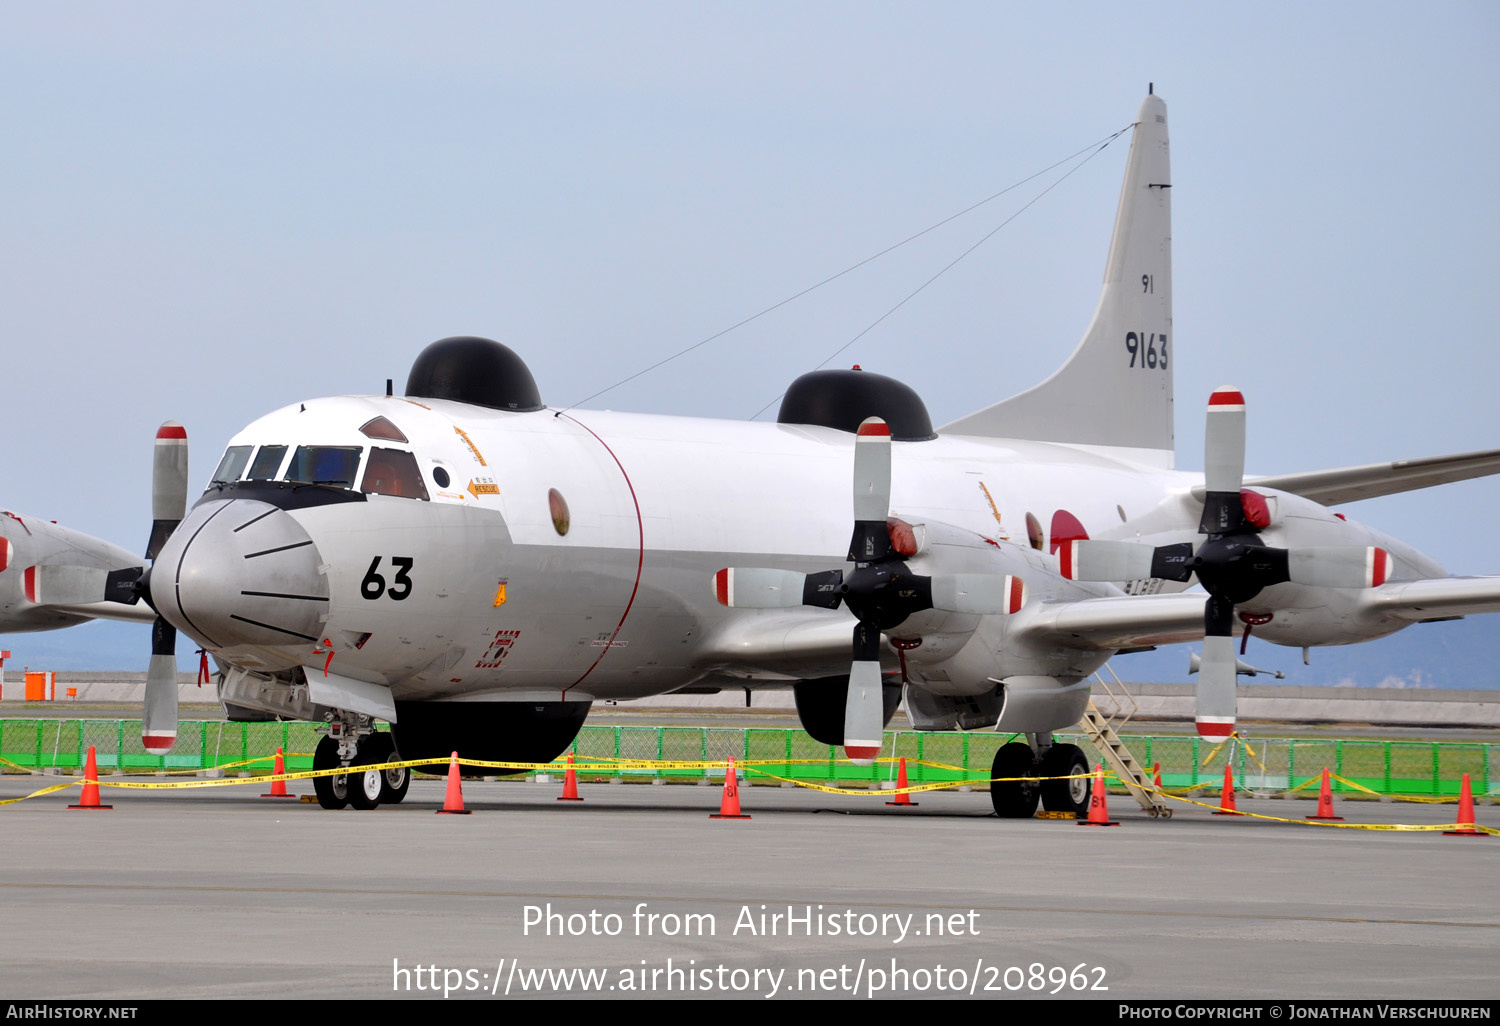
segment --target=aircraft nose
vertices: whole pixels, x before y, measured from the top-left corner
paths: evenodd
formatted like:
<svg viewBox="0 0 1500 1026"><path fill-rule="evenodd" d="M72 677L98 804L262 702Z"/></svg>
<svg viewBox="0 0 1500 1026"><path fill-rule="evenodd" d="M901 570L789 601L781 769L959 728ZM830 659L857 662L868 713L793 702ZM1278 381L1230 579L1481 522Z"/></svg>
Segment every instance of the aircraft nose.
<svg viewBox="0 0 1500 1026"><path fill-rule="evenodd" d="M200 504L187 515L159 554L150 579L151 598L157 611L179 629L217 651L243 645L271 647L317 643L328 614L328 586L317 547L301 525L287 512L267 503L245 498Z"/></svg>

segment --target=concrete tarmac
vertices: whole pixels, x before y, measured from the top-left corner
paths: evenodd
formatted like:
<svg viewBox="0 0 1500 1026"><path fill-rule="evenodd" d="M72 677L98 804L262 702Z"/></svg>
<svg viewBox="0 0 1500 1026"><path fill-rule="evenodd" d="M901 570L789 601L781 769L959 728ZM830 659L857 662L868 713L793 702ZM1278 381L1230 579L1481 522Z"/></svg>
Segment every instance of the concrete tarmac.
<svg viewBox="0 0 1500 1026"><path fill-rule="evenodd" d="M148 793L103 788L113 811L69 811L77 789L0 808L0 899L8 944L0 966L0 996L11 998L383 998L506 1000L528 996L969 997L1216 998L1497 998L1500 909L1495 880L1500 838L1342 829L1214 816L1186 805L1169 821L1149 819L1125 796L1110 798L1116 828L993 818L986 793L920 793L916 810L888 809L880 799L768 787L741 788L748 821L718 821L719 787L583 784L584 803L558 803L559 785L465 781L468 816L437 816L444 784L418 779L405 803L362 813L259 798L265 784ZM1347 823L1451 823L1454 805L1338 801ZM1312 802L1241 799L1241 809L1301 820ZM0 777L0 798L18 797L58 777ZM1500 826L1500 809L1481 804L1479 822Z"/></svg>

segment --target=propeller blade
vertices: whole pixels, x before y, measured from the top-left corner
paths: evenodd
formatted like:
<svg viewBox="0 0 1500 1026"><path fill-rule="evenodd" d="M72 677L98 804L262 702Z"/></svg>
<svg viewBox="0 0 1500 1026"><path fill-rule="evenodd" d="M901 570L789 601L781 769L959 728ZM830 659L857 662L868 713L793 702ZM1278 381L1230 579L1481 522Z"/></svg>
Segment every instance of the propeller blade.
<svg viewBox="0 0 1500 1026"><path fill-rule="evenodd" d="M90 604L106 600L107 570L92 567L44 564L27 568L23 575L23 587L26 598L35 604L69 606Z"/></svg>
<svg viewBox="0 0 1500 1026"><path fill-rule="evenodd" d="M889 528L886 523L890 508L891 470L891 441L889 426L877 416L861 422L856 438L853 477L853 509L855 525L848 558L852 562L869 562L883 558L892 551Z"/></svg>
<svg viewBox="0 0 1500 1026"><path fill-rule="evenodd" d="M1134 542L1077 540L1060 544L1058 552L1062 576L1075 581L1129 581L1150 577L1155 549L1151 546Z"/></svg>
<svg viewBox="0 0 1500 1026"><path fill-rule="evenodd" d="M1027 593L1024 580L1012 575L970 574L935 575L931 579L932 607L944 611L987 615L1018 612L1026 601Z"/></svg>
<svg viewBox="0 0 1500 1026"><path fill-rule="evenodd" d="M1210 395L1205 431L1205 499L1199 533L1210 534L1225 534L1239 529L1244 524L1244 514L1239 493L1242 487L1246 431L1244 398L1238 390L1224 386Z"/></svg>
<svg viewBox="0 0 1500 1026"><path fill-rule="evenodd" d="M1234 732L1237 700L1237 661L1233 636L1233 603L1210 595L1205 604L1205 637L1197 687L1195 720L1200 736L1208 739L1221 740Z"/></svg>
<svg viewBox="0 0 1500 1026"><path fill-rule="evenodd" d="M1392 560L1388 551L1378 547L1317 547L1288 551L1288 578L1294 583L1319 587L1350 588L1378 587L1388 579L1392 565Z"/></svg>
<svg viewBox="0 0 1500 1026"><path fill-rule="evenodd" d="M1155 578L1185 582L1191 578L1193 572L1189 565L1193 556L1193 545L1189 542L1157 547L1135 542L1080 540L1061 544L1059 551L1061 574L1070 580L1087 581L1128 581Z"/></svg>
<svg viewBox="0 0 1500 1026"><path fill-rule="evenodd" d="M188 463L187 433L182 425L169 419L158 429L154 450L152 492L153 526L146 554L148 559L154 560L169 536L186 514Z"/></svg>
<svg viewBox="0 0 1500 1026"><path fill-rule="evenodd" d="M157 616L152 629L152 653L148 670L142 726L142 742L147 751L155 755L163 755L170 751L176 740L178 725L178 695L176 657L176 630L163 618Z"/></svg>
<svg viewBox="0 0 1500 1026"><path fill-rule="evenodd" d="M784 608L804 605L833 609L840 605L842 598L839 587L842 581L842 571L835 570L809 574L766 568L724 568L715 574L713 580L714 594L720 604L733 608Z"/></svg>
<svg viewBox="0 0 1500 1026"><path fill-rule="evenodd" d="M853 652L846 702L843 738L846 756L858 765L868 765L878 756L883 744L883 728L884 724L881 667L879 662L880 632L859 623L854 629Z"/></svg>

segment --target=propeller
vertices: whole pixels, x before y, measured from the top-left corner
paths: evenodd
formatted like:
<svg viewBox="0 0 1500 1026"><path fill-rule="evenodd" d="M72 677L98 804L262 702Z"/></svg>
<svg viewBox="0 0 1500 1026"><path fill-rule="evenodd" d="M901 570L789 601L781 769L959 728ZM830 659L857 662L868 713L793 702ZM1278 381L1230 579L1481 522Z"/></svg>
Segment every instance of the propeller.
<svg viewBox="0 0 1500 1026"><path fill-rule="evenodd" d="M1263 545L1258 532L1270 526L1270 511L1263 495L1242 487L1246 432L1244 398L1238 390L1224 386L1210 395L1205 433L1205 485L1199 533L1208 537L1195 550L1191 542L1157 547L1134 542L1072 541L1060 551L1062 575L1078 580L1119 581L1151 577L1186 582L1195 576L1208 594L1204 616L1205 636L1197 692L1197 725L1200 735L1214 740L1230 736L1235 728L1237 662L1233 638L1234 606L1249 601L1267 587L1286 582L1317 587L1360 588L1383 584L1392 566L1389 553L1378 547L1317 547L1291 550Z"/></svg>
<svg viewBox="0 0 1500 1026"><path fill-rule="evenodd" d="M714 575L714 592L719 603L735 608L785 608L801 606L835 609L845 602L855 617L843 736L846 755L857 764L869 764L878 754L883 744L883 715L880 646L881 633L895 628L913 614L929 609L982 615L1015 612L1025 603L1025 587L1020 578L1009 575L976 574L920 575L909 570L906 560L918 552L911 526L890 517L891 435L885 420L872 417L861 422L856 437L853 477L854 528L847 557L855 568L809 573L763 568L724 568Z"/></svg>
<svg viewBox="0 0 1500 1026"><path fill-rule="evenodd" d="M146 554L153 567L158 554L186 513L188 461L187 435L184 426L168 420L157 431L153 460L152 505L153 523ZM148 669L142 727L142 744L151 754L164 755L175 745L178 723L178 698L176 652L176 629L158 613L152 627L152 651ZM149 600L148 573L139 580L140 593Z"/></svg>

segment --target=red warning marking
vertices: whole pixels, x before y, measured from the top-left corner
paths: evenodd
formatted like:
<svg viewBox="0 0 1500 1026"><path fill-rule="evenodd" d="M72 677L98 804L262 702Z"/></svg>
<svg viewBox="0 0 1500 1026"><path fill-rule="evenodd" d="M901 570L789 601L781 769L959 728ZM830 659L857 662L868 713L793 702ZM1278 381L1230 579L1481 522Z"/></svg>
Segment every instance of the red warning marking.
<svg viewBox="0 0 1500 1026"><path fill-rule="evenodd" d="M1235 389L1229 388L1217 390L1209 397L1209 407L1231 408L1236 406L1243 409L1245 402L1242 393Z"/></svg>
<svg viewBox="0 0 1500 1026"><path fill-rule="evenodd" d="M37 603L36 573L37 567L31 566L24 571L23 582L23 588L26 599L33 603Z"/></svg>
<svg viewBox="0 0 1500 1026"><path fill-rule="evenodd" d="M874 419L861 423L856 434L860 437L890 437L890 428L885 422Z"/></svg>
<svg viewBox="0 0 1500 1026"><path fill-rule="evenodd" d="M10 541L6 538L0 537L0 572L8 568L10 557Z"/></svg>
<svg viewBox="0 0 1500 1026"><path fill-rule="evenodd" d="M1009 576L1009 596L1008 611L1013 614L1019 611L1024 605L1026 597L1026 589L1025 582L1019 577L1013 575Z"/></svg>
<svg viewBox="0 0 1500 1026"><path fill-rule="evenodd" d="M715 592L718 603L726 606L730 606L730 581L731 569L725 568L715 573Z"/></svg>
<svg viewBox="0 0 1500 1026"><path fill-rule="evenodd" d="M1370 586L1377 587L1385 583L1389 573L1390 559L1388 552L1382 548L1374 547L1371 551L1371 561Z"/></svg>
<svg viewBox="0 0 1500 1026"><path fill-rule="evenodd" d="M1056 554L1060 546L1073 541L1087 540L1089 536L1078 518L1066 510L1057 510L1052 517L1050 552Z"/></svg>
<svg viewBox="0 0 1500 1026"><path fill-rule="evenodd" d="M157 431L156 438L160 441L179 441L186 442L187 438L185 427L178 423L169 421L163 424Z"/></svg>

